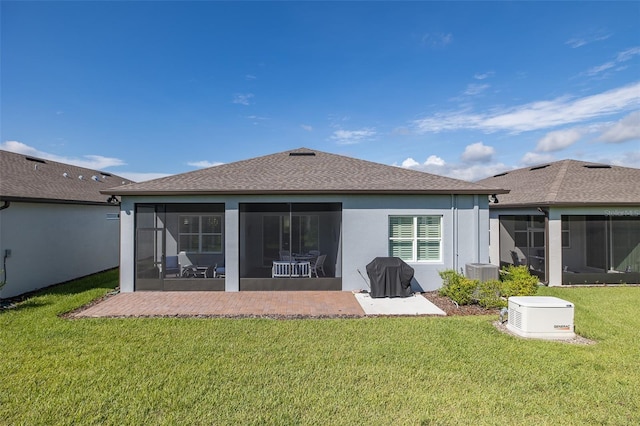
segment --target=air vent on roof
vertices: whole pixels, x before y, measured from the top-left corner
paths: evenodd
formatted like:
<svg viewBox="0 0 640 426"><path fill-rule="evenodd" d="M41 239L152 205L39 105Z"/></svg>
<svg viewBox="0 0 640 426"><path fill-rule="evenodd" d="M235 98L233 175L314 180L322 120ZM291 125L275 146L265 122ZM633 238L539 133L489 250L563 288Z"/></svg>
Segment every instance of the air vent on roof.
<svg viewBox="0 0 640 426"><path fill-rule="evenodd" d="M531 171L542 169L549 167L549 164L545 164L547 165L542 165L530 168L530 172Z"/></svg>
<svg viewBox="0 0 640 426"><path fill-rule="evenodd" d="M26 156L28 157L25 157L26 160L35 162L43 164L46 164L46 161L42 159Z"/></svg>
<svg viewBox="0 0 640 426"><path fill-rule="evenodd" d="M104 172L100 172L103 176L107 177L111 177L112 175L110 173Z"/></svg>
<svg viewBox="0 0 640 426"><path fill-rule="evenodd" d="M69 176L70 175L66 172L64 172L63 175L63 177L68 178Z"/></svg>
<svg viewBox="0 0 640 426"><path fill-rule="evenodd" d="M594 169L610 169L611 167L610 165L600 164L591 164L587 165L584 165L585 168Z"/></svg>
<svg viewBox="0 0 640 426"><path fill-rule="evenodd" d="M508 172L502 172L504 173L497 174L492 177L499 177L504 176L508 174Z"/></svg>
<svg viewBox="0 0 640 426"><path fill-rule="evenodd" d="M315 152L291 152L290 151L289 156L314 156L316 155Z"/></svg>

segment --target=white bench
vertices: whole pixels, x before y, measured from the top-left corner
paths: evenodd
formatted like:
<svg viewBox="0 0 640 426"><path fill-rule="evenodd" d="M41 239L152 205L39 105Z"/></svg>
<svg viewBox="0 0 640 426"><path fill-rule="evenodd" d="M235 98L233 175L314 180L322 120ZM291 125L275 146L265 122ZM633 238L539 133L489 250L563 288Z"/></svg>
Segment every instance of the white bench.
<svg viewBox="0 0 640 426"><path fill-rule="evenodd" d="M272 272L272 278L283 277L311 277L311 271L310 262L277 261L273 261Z"/></svg>

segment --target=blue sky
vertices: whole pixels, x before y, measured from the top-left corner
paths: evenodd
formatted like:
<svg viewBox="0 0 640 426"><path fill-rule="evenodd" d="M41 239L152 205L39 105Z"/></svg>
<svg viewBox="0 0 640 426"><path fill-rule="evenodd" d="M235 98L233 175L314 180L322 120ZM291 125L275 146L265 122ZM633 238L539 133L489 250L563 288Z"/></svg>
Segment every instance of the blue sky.
<svg viewBox="0 0 640 426"><path fill-rule="evenodd" d="M569 158L640 168L640 2L94 2L1 2L1 119L0 148L115 173L138 181L301 147L306 147L473 181L509 169Z"/></svg>

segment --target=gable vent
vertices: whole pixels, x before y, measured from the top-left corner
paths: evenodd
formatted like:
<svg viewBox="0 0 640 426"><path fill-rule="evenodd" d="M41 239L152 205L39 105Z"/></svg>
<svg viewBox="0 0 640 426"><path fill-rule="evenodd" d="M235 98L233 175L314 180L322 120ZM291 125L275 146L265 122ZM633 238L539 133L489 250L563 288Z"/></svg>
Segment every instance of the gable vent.
<svg viewBox="0 0 640 426"><path fill-rule="evenodd" d="M590 169L610 169L611 167L610 165L600 164L592 164L588 165L584 165L583 167Z"/></svg>
<svg viewBox="0 0 640 426"><path fill-rule="evenodd" d="M310 156L314 156L317 154L314 152L291 152L290 151L289 156L294 157Z"/></svg>
<svg viewBox="0 0 640 426"><path fill-rule="evenodd" d="M538 170L543 169L549 167L549 164L545 164L547 165L542 165L530 168L530 171Z"/></svg>
<svg viewBox="0 0 640 426"><path fill-rule="evenodd" d="M37 163L46 164L46 162L45 160L33 157L31 157L27 156L29 157L25 157L26 160L35 162Z"/></svg>

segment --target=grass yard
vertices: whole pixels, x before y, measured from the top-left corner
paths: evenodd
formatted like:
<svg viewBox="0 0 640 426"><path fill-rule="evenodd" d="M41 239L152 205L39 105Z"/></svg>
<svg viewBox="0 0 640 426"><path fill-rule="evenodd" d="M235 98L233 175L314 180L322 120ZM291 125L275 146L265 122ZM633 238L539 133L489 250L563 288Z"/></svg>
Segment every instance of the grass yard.
<svg viewBox="0 0 640 426"><path fill-rule="evenodd" d="M57 316L107 293L117 285L117 273L112 271L43 292L0 314L0 425L92 425L222 425L233 424L388 425L529 424L533 425L640 424L640 287L559 289L543 288L540 293L564 298L575 303L577 333L598 342L589 346L515 338L497 331L492 324L497 316L283 320L261 319L63 319Z"/></svg>

